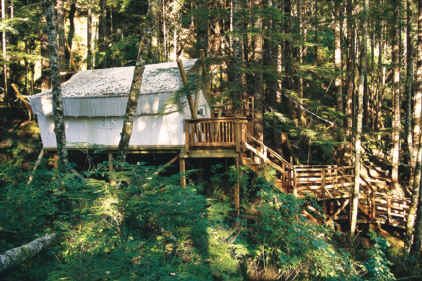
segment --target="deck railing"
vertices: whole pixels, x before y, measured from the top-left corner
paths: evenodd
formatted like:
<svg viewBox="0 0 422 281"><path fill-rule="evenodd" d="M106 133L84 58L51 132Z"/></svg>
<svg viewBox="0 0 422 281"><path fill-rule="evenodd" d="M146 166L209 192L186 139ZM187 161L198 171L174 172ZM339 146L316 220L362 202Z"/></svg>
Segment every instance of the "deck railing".
<svg viewBox="0 0 422 281"><path fill-rule="evenodd" d="M293 171L293 185L294 183L293 189L300 195L312 194L315 195L320 199L325 199L347 197L350 195L350 191L353 183L353 167L332 165L295 165Z"/></svg>
<svg viewBox="0 0 422 281"><path fill-rule="evenodd" d="M240 151L240 146L244 141L246 137L247 118L212 118L210 119L185 120L185 150L188 151L192 148L207 147L235 147L236 151Z"/></svg>

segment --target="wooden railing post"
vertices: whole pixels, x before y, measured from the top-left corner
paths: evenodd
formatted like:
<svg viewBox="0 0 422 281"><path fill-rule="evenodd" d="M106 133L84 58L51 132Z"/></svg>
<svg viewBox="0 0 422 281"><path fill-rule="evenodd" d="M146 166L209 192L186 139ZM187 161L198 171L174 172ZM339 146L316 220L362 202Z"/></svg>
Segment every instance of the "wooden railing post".
<svg viewBox="0 0 422 281"><path fill-rule="evenodd" d="M190 134L189 121L187 120L185 120L185 152L189 152L190 146Z"/></svg>
<svg viewBox="0 0 422 281"><path fill-rule="evenodd" d="M241 142L240 135L241 137L240 130L240 120L234 120L234 140L235 142L236 152L240 152L240 146Z"/></svg>
<svg viewBox="0 0 422 281"><path fill-rule="evenodd" d="M374 221L376 220L376 206L375 193L376 192L372 191L370 196L371 198L370 197L371 203L371 220Z"/></svg>
<svg viewBox="0 0 422 281"><path fill-rule="evenodd" d="M180 183L181 187L186 187L186 169L185 158L179 156L179 167L180 179Z"/></svg>
<svg viewBox="0 0 422 281"><path fill-rule="evenodd" d="M293 194L296 198L298 195L298 194L296 186L296 172L294 167L292 164L292 172L293 176L292 179L293 177L292 182Z"/></svg>

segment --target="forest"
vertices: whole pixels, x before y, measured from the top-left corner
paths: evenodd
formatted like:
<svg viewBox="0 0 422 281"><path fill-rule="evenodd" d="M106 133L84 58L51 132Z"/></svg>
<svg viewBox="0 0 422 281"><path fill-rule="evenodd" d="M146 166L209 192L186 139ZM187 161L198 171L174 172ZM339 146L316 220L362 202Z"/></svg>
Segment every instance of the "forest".
<svg viewBox="0 0 422 281"><path fill-rule="evenodd" d="M0 144L0 280L381 280L422 280L422 191L422 0L39 0L1 0ZM112 153L96 145L88 149L70 149L66 144L68 125L63 104L62 89L79 73L134 66L120 140ZM185 120L186 143L179 154L134 152L129 145L143 80L149 65L173 61L184 85L175 95L188 101L191 120ZM210 148L206 158L188 159L195 151L194 142L204 130L192 100L200 88L212 108L209 120L241 120L251 135L232 142L233 158L219 158L215 148ZM49 90L53 101L52 124L56 141L55 151L44 149L31 97ZM185 75L181 59L198 59L199 75ZM233 125L232 136L244 135Z"/></svg>

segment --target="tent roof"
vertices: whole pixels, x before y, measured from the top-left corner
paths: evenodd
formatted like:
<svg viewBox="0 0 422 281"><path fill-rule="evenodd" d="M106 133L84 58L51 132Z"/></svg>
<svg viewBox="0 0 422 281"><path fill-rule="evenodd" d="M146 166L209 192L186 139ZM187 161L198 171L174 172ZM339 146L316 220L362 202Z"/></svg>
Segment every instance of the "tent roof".
<svg viewBox="0 0 422 281"><path fill-rule="evenodd" d="M135 66L118 67L103 69L98 69L79 72L74 75L66 82L62 86L62 94L63 98L103 97L123 96L127 96L129 92L133 76ZM177 90L183 86L182 81L176 61L166 63L154 64L146 65L141 88L141 94L150 94L167 92L172 92ZM197 59L187 59L183 61L184 68L187 72L193 69ZM51 95L51 90L40 93L35 96Z"/></svg>

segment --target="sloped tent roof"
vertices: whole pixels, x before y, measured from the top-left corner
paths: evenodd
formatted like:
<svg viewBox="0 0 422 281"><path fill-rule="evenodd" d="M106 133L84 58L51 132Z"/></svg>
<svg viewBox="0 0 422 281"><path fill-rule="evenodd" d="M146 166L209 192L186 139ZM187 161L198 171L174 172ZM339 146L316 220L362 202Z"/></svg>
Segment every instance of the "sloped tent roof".
<svg viewBox="0 0 422 281"><path fill-rule="evenodd" d="M62 85L62 93L64 109L64 115L70 117L77 117L81 116L88 117L124 116L126 110L127 100L133 76L134 66L128 67L119 67L104 69L89 70L77 73L68 81ZM144 71L142 84L137 109L137 115L154 115L170 113L178 111L177 105L171 102L175 95L175 91L181 88L183 84L176 62L146 65ZM45 91L30 98L31 105L34 113L48 116L53 114L51 91ZM188 72L194 71L196 59L183 60L184 69ZM186 97L183 102L183 106L186 102Z"/></svg>

